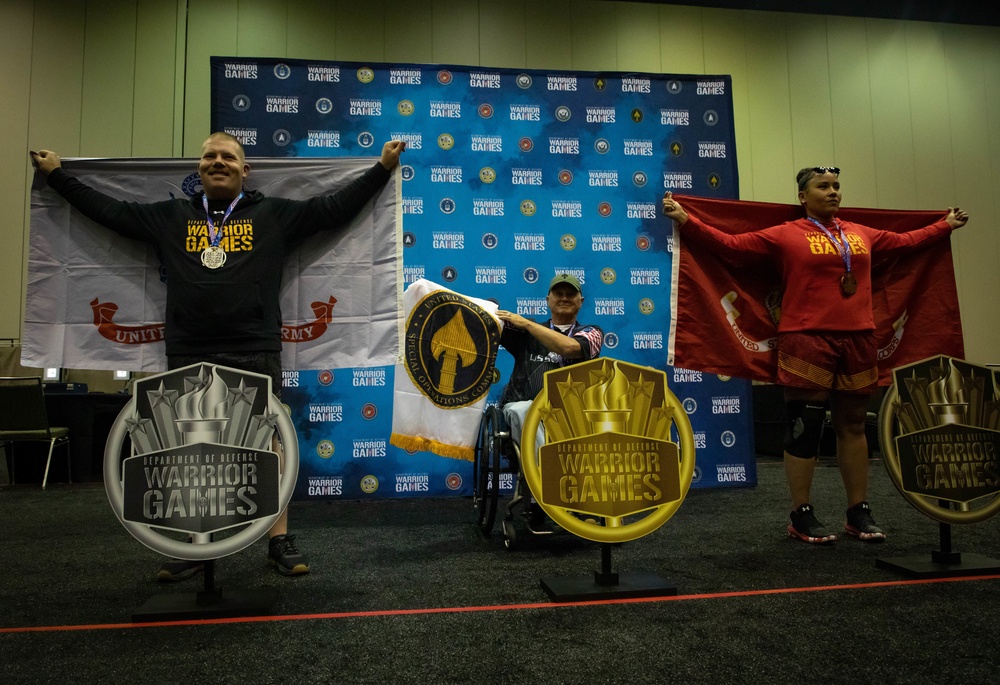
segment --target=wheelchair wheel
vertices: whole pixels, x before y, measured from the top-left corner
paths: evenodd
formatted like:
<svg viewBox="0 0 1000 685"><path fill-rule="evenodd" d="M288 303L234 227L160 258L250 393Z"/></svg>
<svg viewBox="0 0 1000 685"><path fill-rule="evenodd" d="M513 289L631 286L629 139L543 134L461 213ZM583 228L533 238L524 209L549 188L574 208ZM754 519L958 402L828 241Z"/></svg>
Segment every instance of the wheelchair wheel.
<svg viewBox="0 0 1000 685"><path fill-rule="evenodd" d="M474 478L475 490L474 499L476 511L476 524L482 534L487 537L491 536L495 522L499 493L499 479L501 452L500 421L499 409L491 406L484 411L476 451L476 458L474 464Z"/></svg>
<svg viewBox="0 0 1000 685"><path fill-rule="evenodd" d="M504 545L506 550L511 551L517 546L518 538L515 526L513 520L504 519L502 522L502 529L504 537Z"/></svg>

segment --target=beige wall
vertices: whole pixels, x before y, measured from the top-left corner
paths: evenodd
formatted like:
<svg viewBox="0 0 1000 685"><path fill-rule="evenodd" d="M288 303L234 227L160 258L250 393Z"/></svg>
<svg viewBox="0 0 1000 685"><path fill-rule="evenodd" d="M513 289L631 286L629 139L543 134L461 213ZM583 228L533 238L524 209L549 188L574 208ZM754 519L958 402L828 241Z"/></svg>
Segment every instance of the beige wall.
<svg viewBox="0 0 1000 685"><path fill-rule="evenodd" d="M0 1L0 117L6 131L0 142L0 181L4 190L0 216L0 337L20 337L27 256L29 165L26 150L46 147L66 156L194 156L209 127L209 55L288 57L352 61L442 63L508 67L732 75L741 199L794 203L793 173L797 168L818 163L842 166L846 205L888 208L936 209L959 203L974 219L952 238L968 360L1000 363L1000 316L993 298L1000 295L1000 246L995 228L1000 217L992 189L1000 177L1000 28L587 0L49 0L43 2Z"/></svg>

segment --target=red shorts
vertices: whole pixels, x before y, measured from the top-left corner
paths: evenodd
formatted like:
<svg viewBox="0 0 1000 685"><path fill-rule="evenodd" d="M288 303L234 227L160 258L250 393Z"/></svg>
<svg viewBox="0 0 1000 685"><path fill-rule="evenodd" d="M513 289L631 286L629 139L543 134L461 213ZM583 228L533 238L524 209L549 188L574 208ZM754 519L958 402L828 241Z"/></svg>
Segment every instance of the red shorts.
<svg viewBox="0 0 1000 685"><path fill-rule="evenodd" d="M877 346L873 332L850 332L846 333L826 332L808 333L786 333L778 335L778 383L785 386L809 389L832 389L851 393L870 394L877 389L878 372L877 365Z"/></svg>

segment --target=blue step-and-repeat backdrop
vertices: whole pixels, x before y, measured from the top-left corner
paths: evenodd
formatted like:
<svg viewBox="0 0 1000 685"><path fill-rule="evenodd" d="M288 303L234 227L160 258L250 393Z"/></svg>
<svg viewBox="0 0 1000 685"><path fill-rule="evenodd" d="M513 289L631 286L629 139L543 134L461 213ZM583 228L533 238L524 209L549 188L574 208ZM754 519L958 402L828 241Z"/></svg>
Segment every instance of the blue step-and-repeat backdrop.
<svg viewBox="0 0 1000 685"><path fill-rule="evenodd" d="M750 486L756 483L749 382L665 366L671 301L672 227L658 209L664 191L732 199L738 192L730 77L724 76L547 71L435 65L328 62L286 59L212 57L212 128L229 132L243 142L249 158L281 156L378 156L385 140L402 139L404 278L405 285L423 277L462 294L497 301L501 307L540 321L547 320L546 285L557 272L578 276L586 299L578 320L600 325L606 333L604 355L666 370L672 392L682 401L694 429L697 453L694 487ZM471 495L472 463L421 452L411 454L389 444L394 367L286 371L281 398L290 406L300 442L300 473L296 499ZM496 403L513 362L502 349L496 363L502 379L490 390L489 402Z"/></svg>

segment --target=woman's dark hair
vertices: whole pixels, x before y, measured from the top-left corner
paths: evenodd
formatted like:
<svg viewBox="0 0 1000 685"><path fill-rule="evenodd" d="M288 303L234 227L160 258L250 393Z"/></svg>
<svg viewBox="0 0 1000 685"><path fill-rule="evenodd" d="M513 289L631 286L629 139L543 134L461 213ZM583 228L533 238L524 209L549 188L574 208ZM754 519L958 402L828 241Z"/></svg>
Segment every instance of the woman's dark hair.
<svg viewBox="0 0 1000 685"><path fill-rule="evenodd" d="M840 167L811 167L807 168L804 168L799 171L796 177L799 191L804 190L810 179L815 175L829 172L839 176L840 171Z"/></svg>

